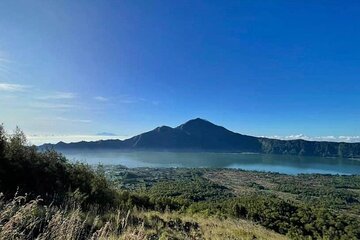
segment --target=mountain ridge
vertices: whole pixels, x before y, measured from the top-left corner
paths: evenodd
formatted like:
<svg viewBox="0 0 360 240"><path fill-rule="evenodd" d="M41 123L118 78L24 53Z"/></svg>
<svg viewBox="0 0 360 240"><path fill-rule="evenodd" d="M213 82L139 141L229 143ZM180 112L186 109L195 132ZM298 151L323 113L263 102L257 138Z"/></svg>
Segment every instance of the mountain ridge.
<svg viewBox="0 0 360 240"><path fill-rule="evenodd" d="M188 121L174 128L164 125L124 140L102 140L89 142L81 141L82 142L68 143L60 142L56 144L46 144L39 146L40 149L53 148L56 150L79 149L113 149L136 150L187 151L204 151L227 152L249 152L271 154L285 154L311 156L334 157L355 158L360 157L360 143L330 142L325 142L309 141L300 139L294 140L281 140L262 137L255 137L234 132L204 119L198 118Z"/></svg>

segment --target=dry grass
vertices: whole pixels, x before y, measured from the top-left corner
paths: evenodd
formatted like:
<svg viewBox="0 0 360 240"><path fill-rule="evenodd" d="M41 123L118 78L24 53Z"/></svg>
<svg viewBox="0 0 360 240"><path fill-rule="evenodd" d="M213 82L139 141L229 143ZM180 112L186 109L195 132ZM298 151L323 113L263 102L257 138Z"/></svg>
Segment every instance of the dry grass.
<svg viewBox="0 0 360 240"><path fill-rule="evenodd" d="M160 214L157 212L146 212L141 214L150 217L155 215L167 222L173 221L177 219L184 223L188 223L189 222L198 224L199 228L198 230L201 235L196 235L195 231L190 239L224 240L230 240L234 239L245 240L252 240L256 239L263 240L283 240L288 239L287 237L266 229L263 227L251 222L243 220L227 219L221 219L214 217L205 217L201 215L188 215L173 213L164 213Z"/></svg>
<svg viewBox="0 0 360 240"><path fill-rule="evenodd" d="M145 239L144 234L141 228L128 228L127 224L130 216L130 212L118 212L110 216L105 223L101 221L99 216L92 217L90 213L85 214L78 208L67 208L61 209L54 206L45 206L41 205L41 199L27 201L26 196L16 196L10 201L0 200L0 240L21 239L30 239L45 240L49 239L62 240L93 239L91 240L104 239Z"/></svg>
<svg viewBox="0 0 360 240"><path fill-rule="evenodd" d="M28 201L26 196L17 196L9 201L5 201L0 197L0 240L25 239L29 239L46 240L50 239L61 240L79 240L86 239L97 240L114 239L133 240L156 239L212 239L216 240L229 239L287 239L283 236L275 233L255 224L243 220L221 219L213 217L206 217L199 215L190 216L185 214L181 214L168 212L164 213L155 212L133 211L117 211L97 216L91 212L84 213L79 207L68 207L60 208L53 206L45 206L41 204L41 199L37 199Z"/></svg>

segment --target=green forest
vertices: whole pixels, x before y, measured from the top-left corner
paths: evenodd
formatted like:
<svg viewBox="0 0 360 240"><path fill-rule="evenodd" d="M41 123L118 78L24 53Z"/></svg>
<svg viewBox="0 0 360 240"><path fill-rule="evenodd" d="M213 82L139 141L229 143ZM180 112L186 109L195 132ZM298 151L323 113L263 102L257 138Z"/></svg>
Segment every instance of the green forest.
<svg viewBox="0 0 360 240"><path fill-rule="evenodd" d="M0 133L0 239L360 239L360 176L356 175L349 176L309 174L291 176L282 174L225 169L137 168L127 168L119 165L109 166L92 166L68 161L63 155L52 150L39 151L35 146L29 145L23 132L18 128L11 134L6 133L1 125Z"/></svg>
<svg viewBox="0 0 360 240"><path fill-rule="evenodd" d="M289 140L287 141L274 139L264 138L259 138L261 145L261 153L272 154L284 154L288 155L311 156L331 157L354 158L359 158L360 154L360 144L356 143L334 142L329 142L309 141L298 139L300 140Z"/></svg>

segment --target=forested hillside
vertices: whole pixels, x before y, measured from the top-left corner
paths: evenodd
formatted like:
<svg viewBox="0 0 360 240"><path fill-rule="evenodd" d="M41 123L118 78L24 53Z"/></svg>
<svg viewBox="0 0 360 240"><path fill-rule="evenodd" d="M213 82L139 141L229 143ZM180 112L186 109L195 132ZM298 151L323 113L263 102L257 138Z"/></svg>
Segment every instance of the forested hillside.
<svg viewBox="0 0 360 240"><path fill-rule="evenodd" d="M331 142L322 142L299 140L288 140L288 141L273 139L263 138L258 139L261 143L261 152L268 154L283 154L290 155L309 156L332 157L355 158L360 158L360 143L349 143L341 142L343 143Z"/></svg>

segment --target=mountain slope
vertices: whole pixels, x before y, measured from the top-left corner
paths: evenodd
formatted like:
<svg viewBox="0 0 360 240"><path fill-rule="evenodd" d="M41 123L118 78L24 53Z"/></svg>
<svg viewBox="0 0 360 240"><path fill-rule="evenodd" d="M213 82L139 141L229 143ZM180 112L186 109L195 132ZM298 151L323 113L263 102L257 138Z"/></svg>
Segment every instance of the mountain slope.
<svg viewBox="0 0 360 240"><path fill-rule="evenodd" d="M223 127L213 124L205 120L197 118L198 119L191 120L175 128L173 128L166 126L159 127L153 130L123 141L125 147L132 148L138 148L145 149L149 148L160 149L176 149L199 150L211 150L244 151L254 151L258 152L261 148L261 145L257 139L258 138L243 135L229 131Z"/></svg>
<svg viewBox="0 0 360 240"><path fill-rule="evenodd" d="M40 146L42 149L51 147L58 150L75 149L116 149L139 150L179 150L194 151L245 152L300 155L330 157L344 157L349 158L356 157L360 157L360 143L347 143L325 142L320 142L300 140L289 140L289 141L256 137L239 134L205 120L198 118L189 121L177 127L173 128L166 126L159 127L149 131L125 140L104 140L92 142L65 143L61 142L55 145L47 144Z"/></svg>

